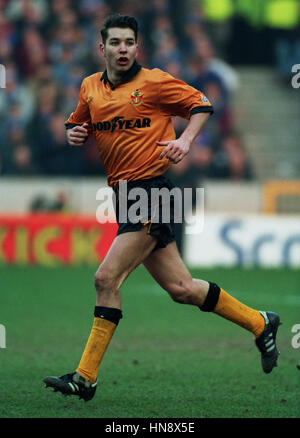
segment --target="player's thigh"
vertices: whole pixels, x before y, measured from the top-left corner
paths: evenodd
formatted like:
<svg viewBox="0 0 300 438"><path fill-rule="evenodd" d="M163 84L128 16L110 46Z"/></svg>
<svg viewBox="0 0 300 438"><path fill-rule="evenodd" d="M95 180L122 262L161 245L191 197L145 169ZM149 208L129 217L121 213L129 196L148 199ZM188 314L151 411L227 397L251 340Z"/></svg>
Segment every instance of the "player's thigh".
<svg viewBox="0 0 300 438"><path fill-rule="evenodd" d="M110 280L117 283L116 287L120 287L122 283L129 274L133 270L147 258L154 248L157 242L155 238L147 233L145 228L143 228L139 231L129 232L118 235L114 240L106 256L95 274L95 281L106 280Z"/></svg>
<svg viewBox="0 0 300 438"><path fill-rule="evenodd" d="M164 248L156 250L145 259L143 263L149 272L160 285L162 287L169 292L175 289L183 287L191 283L192 281L192 277L189 271L185 265L179 253L177 246L175 242L172 242Z"/></svg>

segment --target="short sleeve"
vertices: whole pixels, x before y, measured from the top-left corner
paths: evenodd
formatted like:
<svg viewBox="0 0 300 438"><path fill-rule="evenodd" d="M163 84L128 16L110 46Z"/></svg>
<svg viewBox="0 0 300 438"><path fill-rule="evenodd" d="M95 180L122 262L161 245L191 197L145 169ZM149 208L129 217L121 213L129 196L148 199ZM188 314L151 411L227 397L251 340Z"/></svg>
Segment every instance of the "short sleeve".
<svg viewBox="0 0 300 438"><path fill-rule="evenodd" d="M170 116L178 116L187 119L192 115L196 113L206 112L213 113L213 108L208 98L200 91L180 80L173 77L168 73L161 71L159 89L159 105L163 113Z"/></svg>
<svg viewBox="0 0 300 438"><path fill-rule="evenodd" d="M72 112L69 118L65 121L65 125L66 129L72 128L72 127L77 125L81 125L84 123L89 123L90 127L91 125L91 119L90 115L89 106L86 99L86 90L85 79L84 79L81 85L78 104L74 112Z"/></svg>

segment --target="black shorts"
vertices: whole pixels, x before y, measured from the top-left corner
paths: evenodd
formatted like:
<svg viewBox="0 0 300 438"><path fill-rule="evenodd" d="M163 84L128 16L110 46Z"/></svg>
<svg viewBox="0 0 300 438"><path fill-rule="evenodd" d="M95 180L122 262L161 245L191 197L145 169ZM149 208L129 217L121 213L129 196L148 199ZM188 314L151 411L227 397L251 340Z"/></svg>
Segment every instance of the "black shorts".
<svg viewBox="0 0 300 438"><path fill-rule="evenodd" d="M172 195L168 204L168 210L169 212L167 220L162 213L162 207L163 203L160 197L155 206L151 201L151 189L158 189L167 188L169 191L176 187L174 185L166 176L160 176L150 179L131 181L127 182L127 191L123 191L122 187L118 185L113 187L116 196L114 207L119 228L117 234L118 235L128 232L140 231L145 226L147 229L147 233L157 238L157 243L154 249L155 250L166 247L169 243L175 240L174 213L175 204ZM131 189L137 189L144 189L148 196L148 200L146 208L141 215L141 219L135 223L126 215L126 219L124 216L124 212L130 212L130 208L140 199L137 195L137 199L128 199L128 195ZM126 200L125 206L121 214L122 220L120 216L120 204Z"/></svg>

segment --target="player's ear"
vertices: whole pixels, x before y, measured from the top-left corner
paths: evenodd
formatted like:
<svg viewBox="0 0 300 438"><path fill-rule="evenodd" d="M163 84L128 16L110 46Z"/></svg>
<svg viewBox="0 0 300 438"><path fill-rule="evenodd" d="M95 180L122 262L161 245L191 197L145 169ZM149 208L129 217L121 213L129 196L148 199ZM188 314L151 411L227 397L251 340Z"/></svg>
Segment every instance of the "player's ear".
<svg viewBox="0 0 300 438"><path fill-rule="evenodd" d="M99 49L102 55L105 56L105 48L103 43L100 43L99 45Z"/></svg>

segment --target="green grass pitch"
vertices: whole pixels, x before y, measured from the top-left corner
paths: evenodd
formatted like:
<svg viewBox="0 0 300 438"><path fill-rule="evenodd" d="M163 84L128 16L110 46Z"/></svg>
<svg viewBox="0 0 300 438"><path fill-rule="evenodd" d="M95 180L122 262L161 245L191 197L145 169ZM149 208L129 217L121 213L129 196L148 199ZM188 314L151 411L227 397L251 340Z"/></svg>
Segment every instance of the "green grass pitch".
<svg viewBox="0 0 300 438"><path fill-rule="evenodd" d="M7 418L264 418L295 418L300 416L300 353L300 349L292 347L292 327L300 322L300 272L296 270L224 269L192 270L193 276L216 282L235 297L254 308L279 312L283 323L279 330L278 345L281 352L278 366L269 376L262 372L259 353L249 332L211 313L204 313L195 307L174 303L154 281L143 267L139 267L127 280L122 288L123 304L123 317L100 367L100 384L93 400L87 403L77 398L66 397L45 388L42 379L48 375L60 375L74 370L79 361L91 328L95 298L92 278L97 267L68 267L54 268L1 266L0 271L1 282L0 305L0 323L6 327L6 348L0 348L0 418Z"/></svg>

